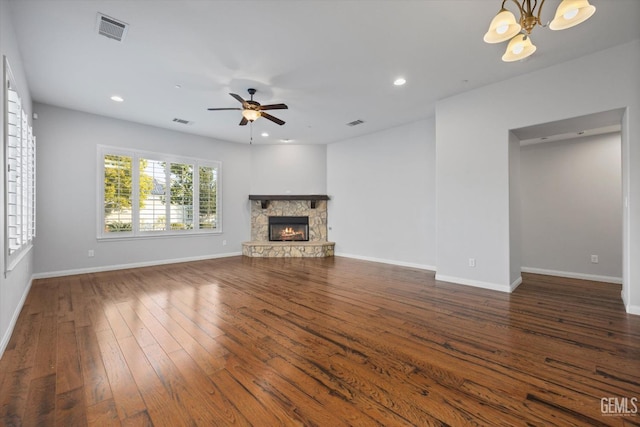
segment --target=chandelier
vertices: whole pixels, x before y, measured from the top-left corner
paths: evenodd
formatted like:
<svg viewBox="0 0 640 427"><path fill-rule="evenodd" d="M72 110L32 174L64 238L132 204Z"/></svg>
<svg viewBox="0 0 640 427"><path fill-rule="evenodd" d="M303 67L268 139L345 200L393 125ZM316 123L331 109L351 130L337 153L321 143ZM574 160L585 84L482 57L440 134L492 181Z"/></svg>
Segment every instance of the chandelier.
<svg viewBox="0 0 640 427"><path fill-rule="evenodd" d="M484 36L484 41L488 43L499 43L511 39L502 58L506 62L512 62L526 58L536 51L536 46L531 42L530 33L536 25L547 26L541 22L540 17L545 0L541 1L538 8L538 1L534 0L532 5L531 0L510 0L518 6L520 18L517 22L514 14L504 7L508 0L503 0L501 9L491 22L489 29ZM596 9L594 6L590 5L588 0L562 0L556 11L555 17L548 25L551 30L563 30L577 25L583 22L593 15Z"/></svg>

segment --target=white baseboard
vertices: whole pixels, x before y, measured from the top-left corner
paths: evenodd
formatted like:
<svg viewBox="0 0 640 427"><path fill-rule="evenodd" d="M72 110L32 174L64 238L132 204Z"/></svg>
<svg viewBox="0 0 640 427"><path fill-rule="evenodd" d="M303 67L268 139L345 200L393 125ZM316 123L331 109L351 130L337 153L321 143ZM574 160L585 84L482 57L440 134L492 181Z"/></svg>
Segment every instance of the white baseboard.
<svg viewBox="0 0 640 427"><path fill-rule="evenodd" d="M127 269L153 266L169 264L204 260L237 256L243 255L241 252L235 252L231 253L219 254L184 258L177 259L159 260L144 262L125 264L103 266L78 269L56 271L52 272L47 272L34 274L33 279L39 279L57 277L100 272Z"/></svg>
<svg viewBox="0 0 640 427"><path fill-rule="evenodd" d="M622 284L622 278L620 277L605 276L595 275L580 273L561 271L544 269L527 267L521 267L521 271L527 273L546 275L570 278L594 281L610 283L615 284Z"/></svg>
<svg viewBox="0 0 640 427"><path fill-rule="evenodd" d="M510 284L510 292L513 292L521 283L522 285L523 280L521 276L520 276Z"/></svg>
<svg viewBox="0 0 640 427"><path fill-rule="evenodd" d="M626 312L629 314L636 315L640 315L640 306L633 305L630 305L626 306Z"/></svg>
<svg viewBox="0 0 640 427"><path fill-rule="evenodd" d="M21 298L15 309L11 319L4 336L0 342L0 359L2 357L11 337L21 311L25 303L33 281L33 276L29 282L25 289Z"/></svg>
<svg viewBox="0 0 640 427"><path fill-rule="evenodd" d="M629 314L638 315L640 315L640 306L634 305L629 304L628 300L623 289L621 292L621 298L625 307L625 311Z"/></svg>
<svg viewBox="0 0 640 427"><path fill-rule="evenodd" d="M640 315L640 306L628 304L623 292L621 292L622 296L623 303L625 307L626 312L629 314L636 315Z"/></svg>
<svg viewBox="0 0 640 427"><path fill-rule="evenodd" d="M348 254L340 253L335 253L335 256L356 259L366 261L375 262L400 266L414 268L423 270L434 271L436 270L435 266L422 264L404 262L402 261L390 260L364 256Z"/></svg>
<svg viewBox="0 0 640 427"><path fill-rule="evenodd" d="M509 293L513 291L521 282L521 277L520 281L516 280L510 285L505 285L494 283L489 282L485 282L450 276L436 274L435 279L439 281L443 281L452 283L459 284L476 287Z"/></svg>

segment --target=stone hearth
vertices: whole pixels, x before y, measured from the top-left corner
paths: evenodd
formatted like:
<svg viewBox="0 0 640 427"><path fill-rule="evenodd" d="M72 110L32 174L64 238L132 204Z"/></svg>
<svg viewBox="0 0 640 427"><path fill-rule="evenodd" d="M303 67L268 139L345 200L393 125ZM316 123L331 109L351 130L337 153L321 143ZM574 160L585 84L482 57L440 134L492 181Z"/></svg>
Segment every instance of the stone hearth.
<svg viewBox="0 0 640 427"><path fill-rule="evenodd" d="M333 256L335 243L327 241L327 196L250 196L251 202L251 241L242 243L242 254L251 257L326 257ZM269 241L268 216L309 216L309 241Z"/></svg>
<svg viewBox="0 0 640 427"><path fill-rule="evenodd" d="M243 242L243 255L250 257L329 257L334 255L334 249L335 243L331 242L272 242L268 241L264 242L252 242Z"/></svg>

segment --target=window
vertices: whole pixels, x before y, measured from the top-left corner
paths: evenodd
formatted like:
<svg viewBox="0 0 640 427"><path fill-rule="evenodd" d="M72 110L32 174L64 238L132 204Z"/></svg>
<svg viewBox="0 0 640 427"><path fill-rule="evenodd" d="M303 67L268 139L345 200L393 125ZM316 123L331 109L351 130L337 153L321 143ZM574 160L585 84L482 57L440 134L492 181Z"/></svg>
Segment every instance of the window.
<svg viewBox="0 0 640 427"><path fill-rule="evenodd" d="M172 216L171 229L178 230L193 229L194 205L193 197L194 191L193 185L194 181L194 166L190 164L178 163L171 163L170 168L170 197L172 209Z"/></svg>
<svg viewBox="0 0 640 427"><path fill-rule="evenodd" d="M200 229L215 229L216 225L217 191L216 187L217 183L217 169L205 166L200 166L199 169L199 225Z"/></svg>
<svg viewBox="0 0 640 427"><path fill-rule="evenodd" d="M105 219L105 231L117 233L132 230L131 224L131 210L132 196L131 192L132 180L132 157L128 156L112 155L104 155L104 177L103 196Z"/></svg>
<svg viewBox="0 0 640 427"><path fill-rule="evenodd" d="M139 228L142 231L161 231L166 229L166 208L165 204L166 194L166 162L155 160L141 159L139 165L139 199L146 201L140 205Z"/></svg>
<svg viewBox="0 0 640 427"><path fill-rule="evenodd" d="M5 57L3 62L4 66L5 110L5 159L6 165L5 176L6 246L5 259L6 271L11 270L18 262L23 254L31 247L35 234L36 217L35 212L35 137L29 124L27 114L23 111L21 98L17 89L7 61Z"/></svg>
<svg viewBox="0 0 640 427"><path fill-rule="evenodd" d="M219 206L220 162L197 159L189 159L155 153L150 153L106 147L99 147L99 183L101 190L101 205L99 209L101 213L98 236L102 238L154 236L158 235L195 234L221 232Z"/></svg>

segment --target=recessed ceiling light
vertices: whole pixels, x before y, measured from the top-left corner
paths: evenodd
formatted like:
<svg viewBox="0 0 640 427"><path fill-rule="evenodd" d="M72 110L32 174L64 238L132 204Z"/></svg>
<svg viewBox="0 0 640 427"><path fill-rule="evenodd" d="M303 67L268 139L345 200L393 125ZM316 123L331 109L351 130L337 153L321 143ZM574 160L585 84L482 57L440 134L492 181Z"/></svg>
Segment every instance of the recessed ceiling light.
<svg viewBox="0 0 640 427"><path fill-rule="evenodd" d="M176 89L180 89L182 86L180 84L176 84L175 87Z"/></svg>
<svg viewBox="0 0 640 427"><path fill-rule="evenodd" d="M287 143L289 143L293 141L290 139L280 139L280 142Z"/></svg>
<svg viewBox="0 0 640 427"><path fill-rule="evenodd" d="M124 100L121 96L115 95L113 97L112 95L110 99L116 102L123 102Z"/></svg>
<svg viewBox="0 0 640 427"><path fill-rule="evenodd" d="M398 78L392 83L397 86L401 86L405 84L407 80L401 77L399 78Z"/></svg>
<svg viewBox="0 0 640 427"><path fill-rule="evenodd" d="M270 135L266 132L262 132L261 135L263 137L267 137Z"/></svg>

